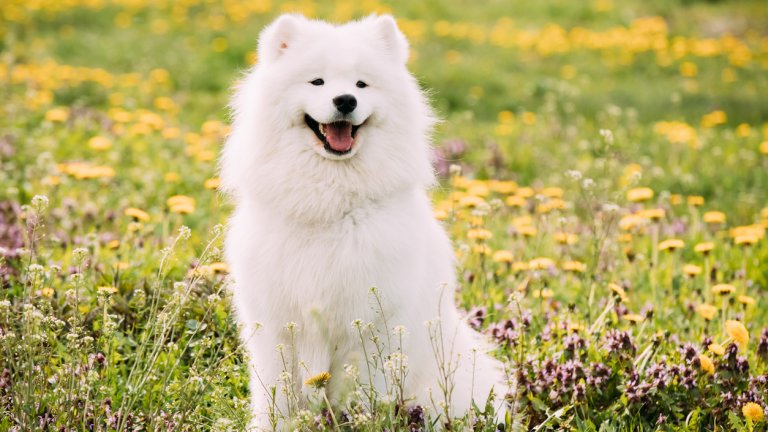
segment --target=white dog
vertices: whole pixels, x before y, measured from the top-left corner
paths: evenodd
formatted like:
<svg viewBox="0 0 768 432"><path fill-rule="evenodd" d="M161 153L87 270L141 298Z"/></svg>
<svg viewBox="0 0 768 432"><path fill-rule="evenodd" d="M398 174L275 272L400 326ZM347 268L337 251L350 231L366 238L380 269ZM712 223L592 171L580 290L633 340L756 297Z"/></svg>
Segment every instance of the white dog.
<svg viewBox="0 0 768 432"><path fill-rule="evenodd" d="M428 139L434 117L417 83L407 70L408 43L391 16L377 16L337 26L295 15L283 15L261 32L258 48L259 61L239 85L233 100L234 124L223 153L222 183L237 203L226 241L226 254L234 281L234 303L241 328L241 337L250 355L252 405L255 429L281 428L275 417L289 416L310 391L304 381L317 373L330 372L327 391L333 402L343 397L345 377L358 370L360 385L374 388L379 396L391 395L393 387L399 387L403 403L424 405L436 414L463 415L474 403L483 408L491 393L498 410L508 389L500 363L488 356L481 338L468 327L454 305L455 272L452 245L434 216L426 191L434 182ZM394 359L402 382L389 375ZM402 337L393 335L394 327L406 331Z"/></svg>

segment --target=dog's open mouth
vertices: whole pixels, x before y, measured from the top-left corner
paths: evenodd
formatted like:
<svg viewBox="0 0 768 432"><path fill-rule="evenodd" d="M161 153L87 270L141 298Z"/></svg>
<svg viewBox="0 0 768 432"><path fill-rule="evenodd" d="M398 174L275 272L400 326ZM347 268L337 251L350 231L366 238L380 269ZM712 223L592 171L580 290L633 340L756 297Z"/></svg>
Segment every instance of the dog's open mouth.
<svg viewBox="0 0 768 432"><path fill-rule="evenodd" d="M315 134L318 139L323 145L325 150L336 155L343 155L349 153L353 148L357 131L361 125L355 125L346 121L339 121L326 124L320 123L307 114L305 114L304 118L307 125Z"/></svg>

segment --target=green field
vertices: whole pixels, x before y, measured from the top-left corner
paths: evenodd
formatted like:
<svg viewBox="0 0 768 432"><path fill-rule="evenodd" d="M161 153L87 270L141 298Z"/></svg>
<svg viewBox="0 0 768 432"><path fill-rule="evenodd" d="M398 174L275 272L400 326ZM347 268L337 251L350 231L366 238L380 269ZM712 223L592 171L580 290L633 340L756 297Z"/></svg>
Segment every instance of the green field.
<svg viewBox="0 0 768 432"><path fill-rule="evenodd" d="M497 353L518 379L507 430L768 430L768 243L768 5L765 1L545 0L535 2L407 1L131 0L5 0L0 3L0 431L65 430L242 430L248 422L248 376L230 309L226 265L221 262L221 235L231 205L218 191L216 159L228 129L227 104L231 86L258 57L254 50L261 27L288 10L339 23L375 12L393 13L412 45L410 65L442 120L434 134L436 168L443 181L433 193L436 217L443 220L455 243L461 286L456 298L473 326L499 344ZM288 420L297 430L496 430L482 410L449 420L435 410L382 402L371 408L351 396L330 412L318 388L305 408Z"/></svg>

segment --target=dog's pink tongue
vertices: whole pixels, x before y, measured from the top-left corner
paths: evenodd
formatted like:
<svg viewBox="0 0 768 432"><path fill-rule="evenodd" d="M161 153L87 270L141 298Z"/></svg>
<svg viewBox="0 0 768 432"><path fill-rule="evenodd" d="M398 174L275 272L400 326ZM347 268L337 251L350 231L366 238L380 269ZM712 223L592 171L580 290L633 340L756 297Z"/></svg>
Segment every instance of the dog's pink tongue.
<svg viewBox="0 0 768 432"><path fill-rule="evenodd" d="M342 152L350 150L353 144L352 131L352 124L345 122L340 122L338 123L331 123L327 125L326 132L326 138L331 148L334 150Z"/></svg>

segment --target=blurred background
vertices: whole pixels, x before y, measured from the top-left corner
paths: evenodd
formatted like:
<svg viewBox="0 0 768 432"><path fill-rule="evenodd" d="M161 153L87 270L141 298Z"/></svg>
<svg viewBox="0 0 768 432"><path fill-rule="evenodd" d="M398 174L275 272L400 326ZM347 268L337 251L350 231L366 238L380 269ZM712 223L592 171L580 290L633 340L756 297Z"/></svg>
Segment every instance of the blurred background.
<svg viewBox="0 0 768 432"><path fill-rule="evenodd" d="M517 418L525 428L599 430L654 430L666 422L698 430L717 424L735 430L764 430L768 338L766 297L768 246L768 3L764 0L719 1L623 0L452 1L88 0L0 0L0 430L241 430L248 421L248 380L229 303L220 241L230 204L218 192L217 156L229 130L227 107L231 86L258 57L255 41L262 27L284 11L340 22L375 13L392 13L412 44L410 66L442 119L434 135L435 167L442 181L433 191L435 211L455 242L460 286L456 298L472 326L499 344L497 355L518 373ZM367 410L358 405L336 413L345 430L428 430L422 408ZM301 419L307 427L331 424L323 399L316 399ZM462 420L489 432L496 427Z"/></svg>

